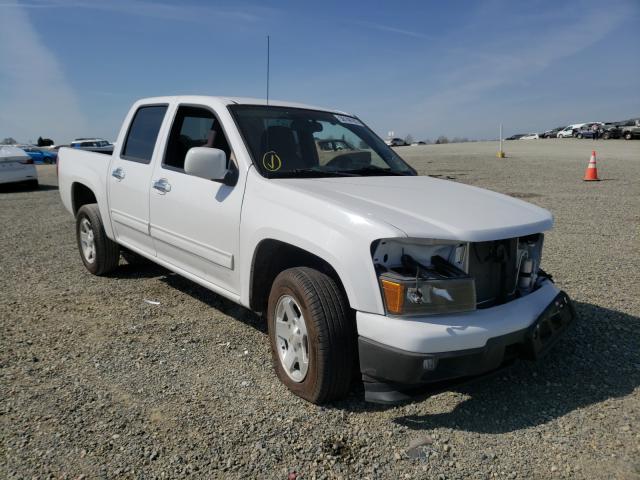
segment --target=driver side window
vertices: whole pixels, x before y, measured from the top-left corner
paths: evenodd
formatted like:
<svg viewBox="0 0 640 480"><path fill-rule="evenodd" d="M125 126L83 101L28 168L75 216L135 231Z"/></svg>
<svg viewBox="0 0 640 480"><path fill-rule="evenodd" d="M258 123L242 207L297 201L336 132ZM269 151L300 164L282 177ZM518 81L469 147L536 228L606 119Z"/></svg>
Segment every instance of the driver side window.
<svg viewBox="0 0 640 480"><path fill-rule="evenodd" d="M228 161L231 155L231 149L219 121L211 111L205 108L188 106L179 106L170 133L162 166L169 169L183 171L186 155L189 149L195 147L207 147L216 148L224 151Z"/></svg>

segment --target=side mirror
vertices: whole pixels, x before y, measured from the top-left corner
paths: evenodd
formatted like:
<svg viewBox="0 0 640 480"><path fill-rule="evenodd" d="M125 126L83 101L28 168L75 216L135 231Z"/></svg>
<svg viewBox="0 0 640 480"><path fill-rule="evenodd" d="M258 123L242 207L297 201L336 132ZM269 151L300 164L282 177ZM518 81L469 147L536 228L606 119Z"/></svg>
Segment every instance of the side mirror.
<svg viewBox="0 0 640 480"><path fill-rule="evenodd" d="M184 167L185 173L208 180L221 181L225 179L227 172L227 160L225 152L219 149L204 147L194 147L189 149L186 155Z"/></svg>

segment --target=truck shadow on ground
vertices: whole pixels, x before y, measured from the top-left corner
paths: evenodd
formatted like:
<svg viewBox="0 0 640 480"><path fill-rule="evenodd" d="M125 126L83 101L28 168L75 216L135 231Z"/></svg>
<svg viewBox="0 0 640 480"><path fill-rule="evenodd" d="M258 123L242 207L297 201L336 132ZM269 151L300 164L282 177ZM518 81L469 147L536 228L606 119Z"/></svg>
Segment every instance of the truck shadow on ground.
<svg viewBox="0 0 640 480"><path fill-rule="evenodd" d="M176 289L213 308L265 334L267 333L267 326L265 321L257 314L177 274L161 266L149 262L138 265L121 264L116 270L108 275L109 277L125 279L156 278L172 288Z"/></svg>
<svg viewBox="0 0 640 480"><path fill-rule="evenodd" d="M12 183L10 184L4 184L0 185L0 194L8 193L31 192L47 191L54 190L58 190L58 186L54 185L41 184L37 187L27 185L19 183Z"/></svg>
<svg viewBox="0 0 640 480"><path fill-rule="evenodd" d="M415 430L425 430L443 428L482 433L505 433L539 425L563 416L577 409L632 393L640 384L640 318L591 304L576 302L577 322L567 334L546 357L536 363L520 361L491 377L448 389L469 396L448 412L425 415L407 415L396 418L394 422Z"/></svg>
<svg viewBox="0 0 640 480"><path fill-rule="evenodd" d="M462 383L454 382L440 384L422 390L411 403L429 402L429 397L447 391L460 393L468 398L459 401L451 411L426 415L406 415L395 418L394 422L415 430L427 430L443 428L482 433L506 433L546 423L583 407L631 394L640 384L640 317L586 303L576 302L577 321L546 357L536 363L520 361L493 374ZM157 277L160 281L229 316L266 335L267 329L264 319L251 311L159 266L150 264L142 266L123 265L112 275L121 278ZM391 410L396 407L364 402L362 383L355 379L349 398L324 406L330 409L363 412Z"/></svg>
<svg viewBox="0 0 640 480"><path fill-rule="evenodd" d="M584 407L610 399L628 395L640 386L640 317L586 303L576 302L577 319L574 325L544 358L537 362L517 361L512 365L491 375L460 383L441 384L420 392L412 403L429 402L429 397L447 391L457 392L468 397L458 403L451 411L426 415L404 415L392 420L413 430L425 430L445 428L482 433L506 433L543 424ZM161 281L252 327L266 335L266 322L258 315L178 275L169 274L161 277ZM348 399L324 406L331 409L359 412L389 410L395 407L364 402L362 383L356 378Z"/></svg>
<svg viewBox="0 0 640 480"><path fill-rule="evenodd" d="M160 278L162 282L184 293L189 295L195 299L202 302L224 314L229 316L265 334L267 333L267 324L261 317L252 311L225 298L177 274L170 273Z"/></svg>
<svg viewBox="0 0 640 480"><path fill-rule="evenodd" d="M116 278L125 280L147 278L158 278L169 275L174 275L173 273L161 266L153 263L149 261L148 263L136 264L132 265L125 262L120 264L116 270L109 273L106 276L110 278Z"/></svg>

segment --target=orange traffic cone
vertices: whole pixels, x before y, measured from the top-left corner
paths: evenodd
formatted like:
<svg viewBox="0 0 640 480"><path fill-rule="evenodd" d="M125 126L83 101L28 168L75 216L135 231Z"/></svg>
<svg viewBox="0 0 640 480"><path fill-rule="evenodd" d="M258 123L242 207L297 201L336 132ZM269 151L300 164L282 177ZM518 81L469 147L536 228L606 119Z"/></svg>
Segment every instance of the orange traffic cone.
<svg viewBox="0 0 640 480"><path fill-rule="evenodd" d="M584 181L599 181L597 170L596 161L596 152L592 150L592 154L587 168L585 172Z"/></svg>

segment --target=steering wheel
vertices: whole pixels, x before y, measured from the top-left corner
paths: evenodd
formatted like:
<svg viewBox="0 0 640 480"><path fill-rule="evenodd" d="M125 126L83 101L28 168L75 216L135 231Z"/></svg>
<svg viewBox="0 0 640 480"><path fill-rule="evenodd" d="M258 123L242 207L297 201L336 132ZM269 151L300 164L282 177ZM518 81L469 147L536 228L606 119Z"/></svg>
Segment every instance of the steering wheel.
<svg viewBox="0 0 640 480"><path fill-rule="evenodd" d="M370 165L370 157L368 158L353 152L345 153L344 154L338 155L326 164L326 167L337 170L352 169L358 169L363 168Z"/></svg>

